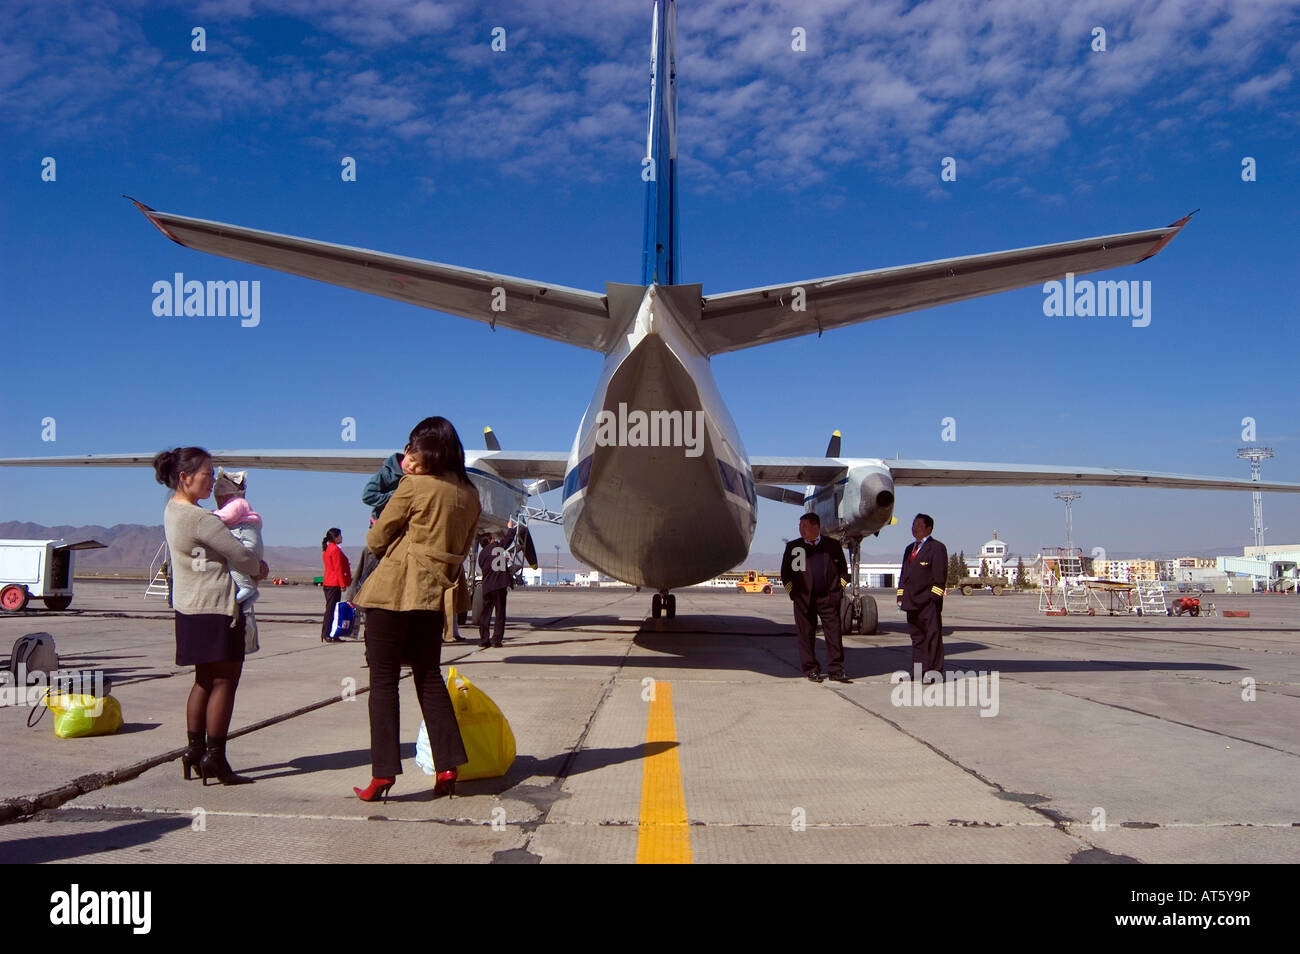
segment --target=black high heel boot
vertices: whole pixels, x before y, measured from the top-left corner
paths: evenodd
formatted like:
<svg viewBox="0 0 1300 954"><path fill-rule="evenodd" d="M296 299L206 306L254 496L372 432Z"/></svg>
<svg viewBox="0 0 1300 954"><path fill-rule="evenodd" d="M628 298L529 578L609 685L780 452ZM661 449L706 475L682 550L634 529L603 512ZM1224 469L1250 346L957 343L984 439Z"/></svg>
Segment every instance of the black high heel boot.
<svg viewBox="0 0 1300 954"><path fill-rule="evenodd" d="M236 774L228 763L225 753L226 738L208 737L204 754L199 766L204 786L208 784L210 779L218 782L223 785L235 785L252 783L253 779Z"/></svg>
<svg viewBox="0 0 1300 954"><path fill-rule="evenodd" d="M202 779L201 760L205 750L204 732L187 732L189 746L188 750L182 757L182 764L185 781L191 780L191 774L192 770L198 773Z"/></svg>

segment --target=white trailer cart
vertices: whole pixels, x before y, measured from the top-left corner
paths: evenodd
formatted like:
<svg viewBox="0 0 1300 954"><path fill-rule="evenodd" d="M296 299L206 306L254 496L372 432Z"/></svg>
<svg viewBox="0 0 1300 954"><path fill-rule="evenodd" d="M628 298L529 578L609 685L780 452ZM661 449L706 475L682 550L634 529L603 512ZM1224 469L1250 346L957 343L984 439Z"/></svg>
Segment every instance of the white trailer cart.
<svg viewBox="0 0 1300 954"><path fill-rule="evenodd" d="M18 612L24 609L31 597L41 598L48 610L64 610L71 604L73 591L73 553L77 550L104 548L104 544L92 540L69 544L61 540L25 540L3 539L0 543L0 610L7 612Z"/></svg>

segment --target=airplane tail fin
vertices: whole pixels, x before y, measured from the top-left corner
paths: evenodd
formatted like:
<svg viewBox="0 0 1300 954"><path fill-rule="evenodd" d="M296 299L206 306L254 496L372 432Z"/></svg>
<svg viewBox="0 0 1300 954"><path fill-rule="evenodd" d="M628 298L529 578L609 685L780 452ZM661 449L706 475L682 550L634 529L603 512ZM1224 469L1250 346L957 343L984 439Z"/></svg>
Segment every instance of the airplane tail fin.
<svg viewBox="0 0 1300 954"><path fill-rule="evenodd" d="M647 185L643 254L642 285L677 283L680 252L678 230L678 208L676 188L675 0L656 0L652 33L652 69L647 146L641 174Z"/></svg>

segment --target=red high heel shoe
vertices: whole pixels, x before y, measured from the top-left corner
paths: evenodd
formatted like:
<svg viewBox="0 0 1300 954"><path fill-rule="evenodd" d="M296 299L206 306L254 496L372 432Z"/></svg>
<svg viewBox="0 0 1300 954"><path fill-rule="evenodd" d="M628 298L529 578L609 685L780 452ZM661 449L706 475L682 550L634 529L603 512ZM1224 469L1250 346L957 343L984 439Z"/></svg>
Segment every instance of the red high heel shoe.
<svg viewBox="0 0 1300 954"><path fill-rule="evenodd" d="M373 778L366 789L354 787L354 792L360 800L368 802L378 801L381 797L386 802L388 792L395 782L395 778Z"/></svg>
<svg viewBox="0 0 1300 954"><path fill-rule="evenodd" d="M436 783L433 792L434 797L439 797L446 794L449 798L454 797L457 776L457 771L454 767L453 769L436 773Z"/></svg>

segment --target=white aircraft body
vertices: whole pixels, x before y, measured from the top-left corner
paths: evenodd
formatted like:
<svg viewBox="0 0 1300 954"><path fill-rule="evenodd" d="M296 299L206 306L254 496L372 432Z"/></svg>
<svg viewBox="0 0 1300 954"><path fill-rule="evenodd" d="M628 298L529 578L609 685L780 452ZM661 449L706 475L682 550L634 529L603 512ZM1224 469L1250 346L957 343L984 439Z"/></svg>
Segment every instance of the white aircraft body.
<svg viewBox="0 0 1300 954"><path fill-rule="evenodd" d="M856 569L862 539L892 522L897 486L1095 485L1168 488L1300 492L1299 484L1097 468L840 457L838 431L825 457L749 457L711 373L710 356L969 298L1139 262L1161 251L1187 222L1188 216L1166 227L709 295L697 284L678 284L674 46L675 0L656 0L654 11L649 134L644 164L647 192L642 285L607 284L604 294L171 214L135 204L162 233L187 247L599 351L605 355L603 370L569 452L508 452L490 436L487 451L467 451L467 468L482 498L486 526L527 514L530 496L563 485L562 524L575 558L619 580L653 589L652 614L675 615L673 589L705 581L741 563L750 550L759 495L817 512L823 531L847 543ZM212 455L222 466L373 473L391 451L221 450ZM5 465L144 466L154 457L149 453L0 460ZM875 631L876 605L859 593L855 581L845 607L848 631Z"/></svg>

